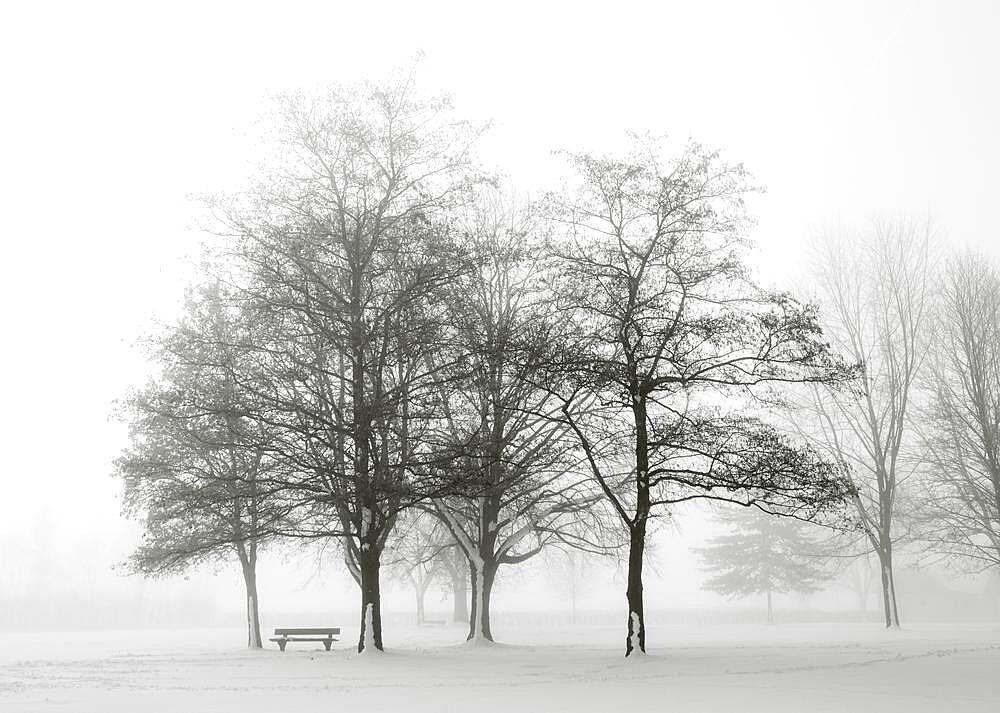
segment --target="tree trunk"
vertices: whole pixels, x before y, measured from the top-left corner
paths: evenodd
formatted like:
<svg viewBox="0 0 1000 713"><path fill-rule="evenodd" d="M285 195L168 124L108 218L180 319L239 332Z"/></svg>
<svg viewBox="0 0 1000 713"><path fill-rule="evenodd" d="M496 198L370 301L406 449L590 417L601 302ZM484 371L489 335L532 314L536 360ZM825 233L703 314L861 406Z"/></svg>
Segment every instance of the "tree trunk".
<svg viewBox="0 0 1000 713"><path fill-rule="evenodd" d="M453 572L451 580L453 599L453 621L457 623L470 623L470 612L468 601L469 575L464 556L460 556L456 558L456 566L457 572Z"/></svg>
<svg viewBox="0 0 1000 713"><path fill-rule="evenodd" d="M890 610L893 628L899 628L900 624L894 579L894 569L892 565L892 556L890 550L889 559L888 575Z"/></svg>
<svg viewBox="0 0 1000 713"><path fill-rule="evenodd" d="M767 624L774 624L773 612L772 599L772 593L769 588L766 593L767 605Z"/></svg>
<svg viewBox="0 0 1000 713"><path fill-rule="evenodd" d="M369 645L380 651L383 650L381 622L380 599L380 553L371 546L361 551L360 563L362 600L361 605L361 623L358 649L359 653L366 650Z"/></svg>
<svg viewBox="0 0 1000 713"><path fill-rule="evenodd" d="M637 647L640 653L645 653L645 634L642 575L645 539L645 522L631 528L627 581L627 589L626 594L629 612L627 626L626 650L625 657L630 656Z"/></svg>
<svg viewBox="0 0 1000 713"><path fill-rule="evenodd" d="M880 568L883 602L884 626L889 629L892 625L891 608L889 596L889 584L887 567L880 552Z"/></svg>
<svg viewBox="0 0 1000 713"><path fill-rule="evenodd" d="M635 456L636 515L633 521L629 523L630 541L626 594L628 606L628 618L625 657L632 655L638 647L639 653L645 653L645 632L642 576L647 518L650 510L649 464L649 446L647 426L647 414L645 397L633 390L633 414L636 431Z"/></svg>
<svg viewBox="0 0 1000 713"><path fill-rule="evenodd" d="M482 640L493 641L490 620L490 599L497 569L497 563L480 561L479 563L470 563L472 572L472 611L470 621L470 629L467 640Z"/></svg>
<svg viewBox="0 0 1000 713"><path fill-rule="evenodd" d="M878 551L880 566L883 600L885 628L896 628L900 626L895 592L891 548L887 547L880 547Z"/></svg>
<svg viewBox="0 0 1000 713"><path fill-rule="evenodd" d="M871 585L873 579L870 564L866 556L863 562L863 569L860 563L855 567L861 571L857 573L859 604L859 610L862 620L867 622L869 618L869 611L868 607L870 595Z"/></svg>
<svg viewBox="0 0 1000 713"><path fill-rule="evenodd" d="M416 608L416 617L418 626L423 626L425 619L425 607L424 603L425 587L418 584L415 586Z"/></svg>
<svg viewBox="0 0 1000 713"><path fill-rule="evenodd" d="M246 591L247 616L248 648L255 649L262 649L262 639L260 630L259 609L256 575L256 555L248 556L242 549L239 553Z"/></svg>

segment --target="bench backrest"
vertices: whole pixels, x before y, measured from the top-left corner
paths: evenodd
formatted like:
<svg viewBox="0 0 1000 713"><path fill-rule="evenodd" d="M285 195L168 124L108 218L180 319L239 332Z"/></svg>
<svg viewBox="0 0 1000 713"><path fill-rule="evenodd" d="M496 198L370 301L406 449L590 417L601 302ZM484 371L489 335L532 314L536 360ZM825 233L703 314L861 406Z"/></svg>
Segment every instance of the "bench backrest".
<svg viewBox="0 0 1000 713"><path fill-rule="evenodd" d="M330 627L328 628L274 628L274 635L279 636L314 635L340 635L340 627Z"/></svg>

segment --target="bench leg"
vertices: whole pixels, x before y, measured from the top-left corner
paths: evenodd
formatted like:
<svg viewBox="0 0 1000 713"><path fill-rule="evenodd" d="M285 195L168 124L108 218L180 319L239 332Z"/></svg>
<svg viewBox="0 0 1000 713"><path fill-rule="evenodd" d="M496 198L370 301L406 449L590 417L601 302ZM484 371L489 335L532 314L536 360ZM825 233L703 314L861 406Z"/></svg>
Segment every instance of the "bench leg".
<svg viewBox="0 0 1000 713"><path fill-rule="evenodd" d="M323 642L325 647L326 651L331 651L332 639L328 639Z"/></svg>
<svg viewBox="0 0 1000 713"><path fill-rule="evenodd" d="M282 640L277 642L281 651L284 652L285 650L286 645L286 641Z"/></svg>

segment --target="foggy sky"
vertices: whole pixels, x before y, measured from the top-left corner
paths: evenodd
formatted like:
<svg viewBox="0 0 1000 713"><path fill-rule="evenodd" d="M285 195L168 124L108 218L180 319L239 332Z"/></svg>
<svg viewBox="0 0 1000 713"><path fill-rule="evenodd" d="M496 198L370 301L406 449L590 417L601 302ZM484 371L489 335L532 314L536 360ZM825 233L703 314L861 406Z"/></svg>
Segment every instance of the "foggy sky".
<svg viewBox="0 0 1000 713"><path fill-rule="evenodd" d="M197 256L199 208L189 195L237 189L251 159L265 98L276 92L382 75L423 55L417 75L425 90L451 92L460 115L495 122L481 146L485 161L500 164L519 186L540 191L554 176L551 149L615 150L629 129L694 138L745 165L768 192L752 200L757 263L765 280L781 283L800 272L807 237L830 224L859 225L874 215L930 215L951 244L975 246L1000 256L995 217L996 168L1000 163L1000 95L994 83L1000 64L1000 6L995 3L602 3L503 3L480 8L466 3L285 3L268 10L245 3L164 3L158 8L96 3L7 6L0 17L0 62L5 110L0 115L0 154L4 220L0 288L4 344L0 353L3 514L0 540L9 550L43 529L68 568L83 542L111 562L126 552L137 528L121 521L110 462L124 443L124 428L108 420L114 400L149 373L134 340L175 312ZM699 576L683 544L674 550L667 594L681 600L695 596ZM687 523L688 539L698 540L703 525Z"/></svg>

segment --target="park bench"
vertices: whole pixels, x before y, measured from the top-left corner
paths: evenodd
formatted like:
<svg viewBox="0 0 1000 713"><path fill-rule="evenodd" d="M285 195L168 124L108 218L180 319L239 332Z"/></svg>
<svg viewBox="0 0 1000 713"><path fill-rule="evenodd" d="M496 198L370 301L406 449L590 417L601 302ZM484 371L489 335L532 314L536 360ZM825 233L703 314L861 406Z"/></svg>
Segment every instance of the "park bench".
<svg viewBox="0 0 1000 713"><path fill-rule="evenodd" d="M333 642L339 640L332 637L340 634L340 627L330 628L274 628L274 636L269 640L277 643L282 653L289 641L315 641L323 643L328 652Z"/></svg>

